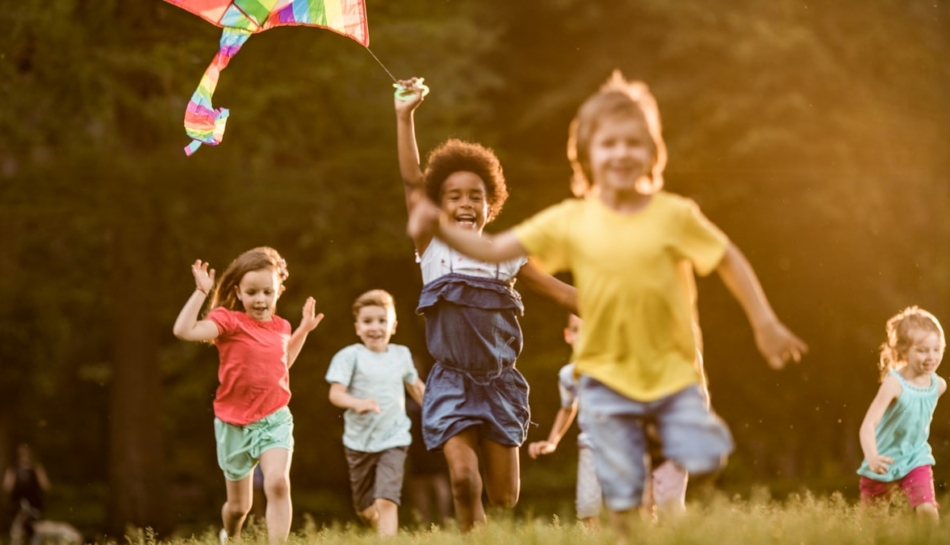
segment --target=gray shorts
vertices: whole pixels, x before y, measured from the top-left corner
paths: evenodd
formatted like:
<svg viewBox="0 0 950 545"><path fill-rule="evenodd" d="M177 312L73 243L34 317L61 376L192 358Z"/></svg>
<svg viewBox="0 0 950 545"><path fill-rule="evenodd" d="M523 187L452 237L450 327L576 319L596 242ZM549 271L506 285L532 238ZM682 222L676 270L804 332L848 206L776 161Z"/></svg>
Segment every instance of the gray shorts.
<svg viewBox="0 0 950 545"><path fill-rule="evenodd" d="M344 448L349 468L349 474L353 498L353 504L357 511L361 512L373 505L376 499L388 499L399 506L400 502L408 447L396 447L375 453L368 453Z"/></svg>

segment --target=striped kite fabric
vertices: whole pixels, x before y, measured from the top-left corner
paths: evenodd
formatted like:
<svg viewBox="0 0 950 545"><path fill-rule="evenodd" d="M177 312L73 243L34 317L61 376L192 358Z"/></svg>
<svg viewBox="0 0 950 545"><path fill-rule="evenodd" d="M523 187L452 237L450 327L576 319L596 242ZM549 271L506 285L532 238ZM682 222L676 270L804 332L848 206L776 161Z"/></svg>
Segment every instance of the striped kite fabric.
<svg viewBox="0 0 950 545"><path fill-rule="evenodd" d="M216 145L221 142L229 112L227 108L213 108L211 100L221 72L232 58L251 35L278 26L312 26L330 30L353 39L365 47L369 44L368 27L364 0L164 0L197 15L223 29L218 52L204 74L186 109L185 122L186 133L193 141L184 150L189 157L203 144Z"/></svg>

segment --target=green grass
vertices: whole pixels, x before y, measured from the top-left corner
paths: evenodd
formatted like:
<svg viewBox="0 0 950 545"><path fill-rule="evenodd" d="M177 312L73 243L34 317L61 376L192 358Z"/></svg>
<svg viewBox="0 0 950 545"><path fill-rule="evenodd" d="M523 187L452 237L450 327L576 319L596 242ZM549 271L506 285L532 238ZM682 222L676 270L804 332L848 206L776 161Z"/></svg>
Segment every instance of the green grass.
<svg viewBox="0 0 950 545"><path fill-rule="evenodd" d="M784 501L773 500L765 490L754 492L749 498L719 496L701 504L690 504L686 515L674 521L644 522L637 527L631 544L646 543L652 545L681 544L879 544L950 543L950 522L941 521L937 526L918 520L904 502L898 501L888 509L864 509L836 493L826 497L817 497L807 493L794 494ZM398 537L382 540L361 526L337 524L318 526L309 516L296 522L299 529L290 536L290 545L316 543L330 545L385 543L389 545L492 545L525 544L533 545L608 544L616 543L606 523L600 531L587 531L573 521L560 520L556 515L528 517L491 516L490 523L467 536L461 536L454 527L423 530L402 530ZM217 545L216 530L211 527L201 535L164 537L141 531L127 537L129 545L154 545L158 543L206 545ZM260 525L253 524L245 530L243 542L249 545L266 545L266 534Z"/></svg>

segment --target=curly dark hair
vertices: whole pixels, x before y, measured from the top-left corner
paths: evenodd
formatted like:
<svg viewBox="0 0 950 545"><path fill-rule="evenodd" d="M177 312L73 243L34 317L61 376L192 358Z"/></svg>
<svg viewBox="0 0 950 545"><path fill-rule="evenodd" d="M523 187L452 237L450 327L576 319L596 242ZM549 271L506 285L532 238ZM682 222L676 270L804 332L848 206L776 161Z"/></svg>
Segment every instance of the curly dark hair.
<svg viewBox="0 0 950 545"><path fill-rule="evenodd" d="M497 217L508 197L508 192L501 164L492 149L479 144L456 139L449 139L431 151L428 156L424 179L425 190L429 198L438 203L441 202L441 191L445 180L455 172L470 172L478 176L485 183L487 203L489 207L487 221L491 221Z"/></svg>

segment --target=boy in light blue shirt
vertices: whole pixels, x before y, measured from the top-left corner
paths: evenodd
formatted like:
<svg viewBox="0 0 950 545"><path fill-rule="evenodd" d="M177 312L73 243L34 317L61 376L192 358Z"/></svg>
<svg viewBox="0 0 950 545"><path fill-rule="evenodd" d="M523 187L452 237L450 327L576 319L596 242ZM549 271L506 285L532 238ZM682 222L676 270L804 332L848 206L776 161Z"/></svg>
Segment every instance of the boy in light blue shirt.
<svg viewBox="0 0 950 545"><path fill-rule="evenodd" d="M353 306L356 332L362 342L345 347L333 357L325 378L331 384L329 398L332 404L345 409L343 442L348 464L354 505L360 518L383 536L395 535L398 530L398 515L407 450L411 442L410 421L405 408L405 390L421 405L425 386L419 378L408 347L388 343L397 326L393 297L383 290L371 290L357 298Z"/></svg>

